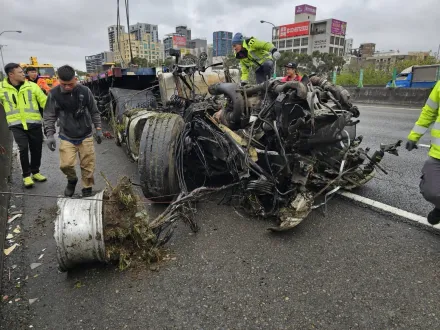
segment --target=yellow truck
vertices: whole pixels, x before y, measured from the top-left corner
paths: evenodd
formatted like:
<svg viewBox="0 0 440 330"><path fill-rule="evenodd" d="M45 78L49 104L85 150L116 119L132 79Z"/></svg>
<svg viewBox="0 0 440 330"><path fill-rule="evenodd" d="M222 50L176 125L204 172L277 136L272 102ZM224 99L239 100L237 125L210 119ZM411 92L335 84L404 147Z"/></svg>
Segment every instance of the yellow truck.
<svg viewBox="0 0 440 330"><path fill-rule="evenodd" d="M45 79L48 85L51 87L56 77L54 65L46 63L42 64L38 63L37 58L38 57L32 57L31 55L30 59L30 63L20 63L20 66L26 71L27 66L28 67L35 67L37 70L40 77Z"/></svg>

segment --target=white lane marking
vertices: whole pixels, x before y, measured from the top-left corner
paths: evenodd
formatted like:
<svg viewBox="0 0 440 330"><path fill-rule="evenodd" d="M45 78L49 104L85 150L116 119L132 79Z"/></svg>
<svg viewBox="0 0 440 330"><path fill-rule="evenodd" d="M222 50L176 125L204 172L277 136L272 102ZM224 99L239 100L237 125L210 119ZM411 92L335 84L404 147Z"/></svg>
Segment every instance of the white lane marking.
<svg viewBox="0 0 440 330"><path fill-rule="evenodd" d="M423 107L417 108L411 108L397 107L383 106L379 105L371 106L364 105L360 103L358 103L358 107L362 109L363 108L375 108L379 111L382 109L399 110L416 111L417 111L421 112L421 108Z"/></svg>
<svg viewBox="0 0 440 330"><path fill-rule="evenodd" d="M440 224L433 226L427 222L427 218L423 217L419 215L408 212L391 206L377 201L348 192L339 192L337 193L349 199L368 205L374 208L379 209L392 214L405 218L409 220L414 221L427 226L431 227L435 229L440 230Z"/></svg>

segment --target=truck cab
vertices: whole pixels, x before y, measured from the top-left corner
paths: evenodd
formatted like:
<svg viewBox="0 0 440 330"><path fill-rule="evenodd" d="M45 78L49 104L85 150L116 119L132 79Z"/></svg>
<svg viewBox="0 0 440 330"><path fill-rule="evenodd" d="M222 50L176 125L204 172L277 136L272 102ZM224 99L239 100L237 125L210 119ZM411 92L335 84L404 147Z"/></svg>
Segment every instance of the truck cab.
<svg viewBox="0 0 440 330"><path fill-rule="evenodd" d="M412 66L407 68L397 75L395 80L396 88L432 88L440 78L440 64L433 64L435 65L430 65ZM391 87L392 81L390 80L385 87L389 88Z"/></svg>
<svg viewBox="0 0 440 330"><path fill-rule="evenodd" d="M412 75L412 71L413 67L411 65L411 67L404 69L401 73L397 74L395 82L396 86L396 88L407 88L411 87ZM392 83L392 79L387 83L386 88L390 88Z"/></svg>

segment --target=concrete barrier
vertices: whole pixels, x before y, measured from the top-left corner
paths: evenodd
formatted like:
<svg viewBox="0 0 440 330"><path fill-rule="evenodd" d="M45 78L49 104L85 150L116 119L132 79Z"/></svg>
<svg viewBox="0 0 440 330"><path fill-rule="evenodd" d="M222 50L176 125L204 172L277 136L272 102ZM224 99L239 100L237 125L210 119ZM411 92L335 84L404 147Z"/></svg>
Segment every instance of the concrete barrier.
<svg viewBox="0 0 440 330"><path fill-rule="evenodd" d="M11 172L12 154L13 141L12 136L7 124L3 108L0 104L0 191L9 191L9 180ZM3 252L6 235L9 195L0 194L0 274L3 274L3 262L4 254ZM2 281L0 279L0 291Z"/></svg>
<svg viewBox="0 0 440 330"><path fill-rule="evenodd" d="M396 89L389 88L365 87L361 88L355 87L345 87L349 92L354 103L380 104L384 105L407 106L422 107L425 103L432 89L402 88L394 88Z"/></svg>

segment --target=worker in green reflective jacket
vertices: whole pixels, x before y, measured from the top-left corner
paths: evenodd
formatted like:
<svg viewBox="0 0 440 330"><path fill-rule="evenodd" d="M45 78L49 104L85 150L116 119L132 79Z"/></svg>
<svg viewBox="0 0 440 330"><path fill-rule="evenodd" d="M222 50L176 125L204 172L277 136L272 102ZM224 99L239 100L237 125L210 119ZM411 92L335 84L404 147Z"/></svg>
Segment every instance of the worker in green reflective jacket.
<svg viewBox="0 0 440 330"><path fill-rule="evenodd" d="M240 61L241 73L241 86L248 84L249 72L251 69L255 70L257 85L272 77L274 66L274 61L278 60L281 56L273 44L270 42L261 41L253 37L246 38L240 33L236 33L233 38L232 41L233 48L235 52L235 57Z"/></svg>
<svg viewBox="0 0 440 330"><path fill-rule="evenodd" d="M14 137L14 139L18 146L24 186L28 188L34 187L34 182L43 182L48 179L40 173L43 140L42 119L40 108L45 108L47 97L39 86L33 82L27 81L23 70L19 64L15 63L9 63L4 68L7 76L0 83L0 104L2 104L4 109L8 126Z"/></svg>
<svg viewBox="0 0 440 330"><path fill-rule="evenodd" d="M417 143L422 136L428 131L432 124L431 133L431 144L429 152L429 158L425 163L422 170L422 175L420 185L420 190L425 199L435 205L433 210L429 213L427 219L430 224L435 225L440 223L440 116L439 112L440 94L440 81L438 81L431 92L426 102L418 119L408 137L406 148L409 152L417 147Z"/></svg>

